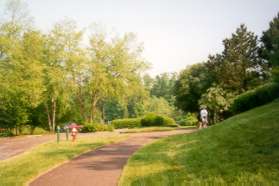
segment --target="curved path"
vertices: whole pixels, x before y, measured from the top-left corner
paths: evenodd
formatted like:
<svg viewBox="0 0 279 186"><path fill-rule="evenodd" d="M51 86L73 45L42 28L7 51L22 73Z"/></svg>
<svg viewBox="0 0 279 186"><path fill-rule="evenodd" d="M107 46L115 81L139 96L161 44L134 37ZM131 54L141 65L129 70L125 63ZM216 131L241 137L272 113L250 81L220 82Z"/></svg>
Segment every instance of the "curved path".
<svg viewBox="0 0 279 186"><path fill-rule="evenodd" d="M28 136L10 137L9 137L2 139L0 139L0 160L4 160L12 157L22 153L31 148L42 143L52 140L55 140L55 135L45 135L41 136L37 135L32 135Z"/></svg>
<svg viewBox="0 0 279 186"><path fill-rule="evenodd" d="M99 186L113 186L117 185L118 180L120 177L122 170L128 159L134 152L144 145L153 141L160 138L172 135L186 133L190 133L196 131L195 130L187 130L179 130L163 132L158 132L144 133L132 134L128 140L116 144L108 145L99 149L83 154L69 162L62 165L54 169L39 177L29 184L32 186Z"/></svg>

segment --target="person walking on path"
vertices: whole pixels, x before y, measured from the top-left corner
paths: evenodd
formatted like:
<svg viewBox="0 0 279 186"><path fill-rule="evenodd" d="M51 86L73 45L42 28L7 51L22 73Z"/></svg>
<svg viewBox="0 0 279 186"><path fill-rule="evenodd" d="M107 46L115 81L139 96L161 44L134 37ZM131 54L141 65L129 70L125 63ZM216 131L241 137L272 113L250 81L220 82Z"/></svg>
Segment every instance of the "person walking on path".
<svg viewBox="0 0 279 186"><path fill-rule="evenodd" d="M200 112L200 118L201 120L199 128L207 128L208 124L208 112L205 106L202 106L202 108Z"/></svg>

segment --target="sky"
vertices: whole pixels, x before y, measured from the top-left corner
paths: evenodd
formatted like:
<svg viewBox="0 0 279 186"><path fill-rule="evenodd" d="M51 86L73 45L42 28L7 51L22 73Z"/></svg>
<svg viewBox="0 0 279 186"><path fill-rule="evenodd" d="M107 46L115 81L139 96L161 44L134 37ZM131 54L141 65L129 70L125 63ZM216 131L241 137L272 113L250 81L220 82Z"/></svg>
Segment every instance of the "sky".
<svg viewBox="0 0 279 186"><path fill-rule="evenodd" d="M93 23L98 23L104 25L107 29L120 34L131 32L135 33L139 42L143 43L144 49L143 56L152 66L148 72L153 76L165 72L178 72L183 69L188 65L206 60L209 54L213 54L223 51L222 40L230 36L236 29L239 25L243 23L247 25L248 29L260 36L263 30L267 29L269 23L279 10L279 0L25 0L31 15L34 17L35 25L41 29L47 31L57 22L67 18L75 20L81 28L87 27ZM0 0L0 5L4 0Z"/></svg>

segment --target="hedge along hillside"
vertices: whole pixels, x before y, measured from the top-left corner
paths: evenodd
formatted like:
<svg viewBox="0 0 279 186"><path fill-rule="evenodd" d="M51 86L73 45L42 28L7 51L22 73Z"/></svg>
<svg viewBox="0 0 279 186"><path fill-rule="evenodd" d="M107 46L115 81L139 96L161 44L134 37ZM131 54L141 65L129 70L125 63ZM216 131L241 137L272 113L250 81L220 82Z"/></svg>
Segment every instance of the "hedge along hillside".
<svg viewBox="0 0 279 186"><path fill-rule="evenodd" d="M271 83L264 85L257 88L253 90L249 91L246 92L238 96L237 96L232 105L231 108L232 113L236 114L239 113L249 110L258 106L260 106L270 102L278 98L279 98L279 83Z"/></svg>
<svg viewBox="0 0 279 186"><path fill-rule="evenodd" d="M118 129L121 128L133 128L140 127L141 125L141 119L139 118L127 118L125 119L117 119L112 121L112 126L113 124L114 128Z"/></svg>
<svg viewBox="0 0 279 186"><path fill-rule="evenodd" d="M143 119L142 117L141 124L143 126L177 126L175 122L172 118L165 116L158 115L153 113L148 113Z"/></svg>
<svg viewBox="0 0 279 186"><path fill-rule="evenodd" d="M176 122L171 118L170 117L158 115L153 113L148 113L150 114L146 114L143 118L130 118L113 120L112 123L112 124L116 129L123 128L133 128L140 127L159 126L177 126Z"/></svg>
<svg viewBox="0 0 279 186"><path fill-rule="evenodd" d="M81 132L86 133L90 132L105 131L113 131L114 127L113 129L113 126L105 124L92 123L90 124L89 122L87 125L86 123L83 127L82 129L81 127Z"/></svg>

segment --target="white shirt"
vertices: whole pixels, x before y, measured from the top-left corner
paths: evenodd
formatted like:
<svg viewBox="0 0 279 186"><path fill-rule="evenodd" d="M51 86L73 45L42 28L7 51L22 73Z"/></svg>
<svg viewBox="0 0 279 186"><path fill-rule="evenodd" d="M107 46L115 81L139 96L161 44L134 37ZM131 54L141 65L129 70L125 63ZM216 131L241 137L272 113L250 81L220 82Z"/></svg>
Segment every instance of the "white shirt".
<svg viewBox="0 0 279 186"><path fill-rule="evenodd" d="M203 117L207 117L208 115L208 113L206 109L202 109L200 112L200 115L203 119Z"/></svg>

